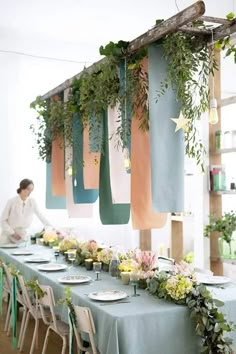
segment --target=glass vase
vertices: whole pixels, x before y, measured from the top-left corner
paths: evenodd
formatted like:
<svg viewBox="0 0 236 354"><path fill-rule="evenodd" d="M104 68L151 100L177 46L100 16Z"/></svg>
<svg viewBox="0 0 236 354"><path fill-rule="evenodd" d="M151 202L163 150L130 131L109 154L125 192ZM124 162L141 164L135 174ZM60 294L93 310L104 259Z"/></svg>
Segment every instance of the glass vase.
<svg viewBox="0 0 236 354"><path fill-rule="evenodd" d="M220 256L224 259L236 259L236 243L235 238L232 238L231 242L227 242L223 239L220 237L218 240L219 246L219 250Z"/></svg>

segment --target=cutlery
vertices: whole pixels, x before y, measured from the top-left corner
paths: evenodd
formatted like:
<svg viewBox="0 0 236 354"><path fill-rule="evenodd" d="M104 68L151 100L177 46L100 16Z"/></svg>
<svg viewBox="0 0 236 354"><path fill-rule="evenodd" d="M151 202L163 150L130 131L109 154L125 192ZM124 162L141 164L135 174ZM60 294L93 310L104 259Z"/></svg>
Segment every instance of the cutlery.
<svg viewBox="0 0 236 354"><path fill-rule="evenodd" d="M130 303L132 301L119 301L115 302L111 302L101 303L100 306L114 305L126 303Z"/></svg>

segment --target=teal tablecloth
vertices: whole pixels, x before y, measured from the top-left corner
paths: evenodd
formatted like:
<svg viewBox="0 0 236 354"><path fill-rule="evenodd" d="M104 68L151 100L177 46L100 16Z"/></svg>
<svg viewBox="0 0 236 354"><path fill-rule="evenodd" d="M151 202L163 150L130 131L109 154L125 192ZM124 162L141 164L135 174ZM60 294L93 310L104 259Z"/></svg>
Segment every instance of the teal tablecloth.
<svg viewBox="0 0 236 354"><path fill-rule="evenodd" d="M94 291L112 289L122 290L131 296L133 287L122 285L120 280L112 278L108 273L101 273L101 281L88 283L90 284L72 286L73 302L82 306L86 306L90 307L93 315L97 332L96 337L97 347L101 354L197 354L200 352L199 347L199 341L195 335L194 324L190 318L187 307L179 306L156 298L150 295L145 290L139 290L140 296L135 298L129 297L130 303L103 306L99 303L93 301L88 298L87 294ZM25 256L12 256L13 249L0 249L0 255L5 261L14 263L27 279L37 277L41 284L47 284L53 287L56 300L60 298L64 297L64 286L57 281L58 278L69 273L69 271L48 273L37 271L37 264L24 263ZM229 320L236 322L236 286L231 285L225 289L212 288L215 297L219 298L225 302L224 312L226 313ZM46 256L47 254L53 258L53 251L43 246L31 246L33 252ZM91 271L87 271L81 267L76 267L75 272L95 278L95 274ZM67 310L65 306L58 305L57 311L66 322L67 320ZM232 335L236 344L236 333ZM62 257L57 261L62 263Z"/></svg>

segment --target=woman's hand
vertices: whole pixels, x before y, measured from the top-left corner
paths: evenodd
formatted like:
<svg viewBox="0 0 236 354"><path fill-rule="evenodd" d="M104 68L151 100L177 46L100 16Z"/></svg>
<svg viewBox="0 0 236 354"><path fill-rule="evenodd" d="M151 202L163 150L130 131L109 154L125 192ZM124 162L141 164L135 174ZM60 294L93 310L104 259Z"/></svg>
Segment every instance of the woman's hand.
<svg viewBox="0 0 236 354"><path fill-rule="evenodd" d="M21 236L17 233L16 232L13 236L17 241L21 239Z"/></svg>

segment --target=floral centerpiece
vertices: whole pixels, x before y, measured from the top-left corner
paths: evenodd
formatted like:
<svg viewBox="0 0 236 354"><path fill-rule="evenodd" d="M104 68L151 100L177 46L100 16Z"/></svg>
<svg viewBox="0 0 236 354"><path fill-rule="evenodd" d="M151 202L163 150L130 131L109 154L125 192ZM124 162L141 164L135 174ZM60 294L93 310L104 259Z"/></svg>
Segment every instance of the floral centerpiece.
<svg viewBox="0 0 236 354"><path fill-rule="evenodd" d="M97 260L100 262L102 262L103 269L104 271L108 271L109 269L109 265L111 261L113 256L113 252L112 248L102 248L104 249L100 249L97 254Z"/></svg>
<svg viewBox="0 0 236 354"><path fill-rule="evenodd" d="M43 238L44 244L48 246L49 245L53 245L53 246L59 243L58 239L58 235L56 231L57 230L45 230L43 234Z"/></svg>
<svg viewBox="0 0 236 354"><path fill-rule="evenodd" d="M183 261L174 267L173 276L163 272L159 273L155 272L154 277L148 281L148 290L151 294L156 296L161 299L165 299L175 303L184 305L189 308L191 318L193 318L196 324L196 334L200 336L202 341L202 353L209 354L233 354L232 343L232 338L225 338L225 332L230 332L234 330L234 326L226 321L224 314L219 311L218 307L223 306L223 303L215 299L213 299L211 294L204 285L197 283L192 266Z"/></svg>
<svg viewBox="0 0 236 354"><path fill-rule="evenodd" d="M59 251L64 254L67 251L71 249L77 249L79 245L79 244L78 240L74 237L73 236L69 236L65 238L59 243Z"/></svg>

